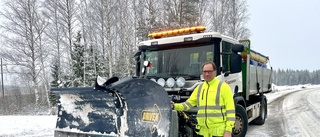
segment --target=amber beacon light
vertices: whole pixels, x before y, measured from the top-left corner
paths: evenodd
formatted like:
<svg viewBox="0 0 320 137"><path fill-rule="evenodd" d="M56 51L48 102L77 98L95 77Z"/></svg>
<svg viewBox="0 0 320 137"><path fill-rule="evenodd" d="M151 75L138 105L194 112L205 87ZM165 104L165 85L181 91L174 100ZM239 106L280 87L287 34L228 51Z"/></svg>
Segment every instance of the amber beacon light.
<svg viewBox="0 0 320 137"><path fill-rule="evenodd" d="M148 36L154 38L158 38L170 36L179 35L190 33L199 32L203 31L207 28L204 26L195 26L197 27L192 27L184 28L169 30L157 32L152 33L148 34Z"/></svg>

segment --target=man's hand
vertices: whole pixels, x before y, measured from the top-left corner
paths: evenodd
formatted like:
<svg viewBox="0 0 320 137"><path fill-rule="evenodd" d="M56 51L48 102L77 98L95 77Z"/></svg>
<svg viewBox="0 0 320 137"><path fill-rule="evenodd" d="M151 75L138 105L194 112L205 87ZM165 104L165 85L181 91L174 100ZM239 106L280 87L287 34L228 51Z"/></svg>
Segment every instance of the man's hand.
<svg viewBox="0 0 320 137"><path fill-rule="evenodd" d="M224 135L223 137L232 137L232 133L228 131L226 131L225 130Z"/></svg>
<svg viewBox="0 0 320 137"><path fill-rule="evenodd" d="M174 110L174 102L172 101L170 102L171 106L171 109Z"/></svg>

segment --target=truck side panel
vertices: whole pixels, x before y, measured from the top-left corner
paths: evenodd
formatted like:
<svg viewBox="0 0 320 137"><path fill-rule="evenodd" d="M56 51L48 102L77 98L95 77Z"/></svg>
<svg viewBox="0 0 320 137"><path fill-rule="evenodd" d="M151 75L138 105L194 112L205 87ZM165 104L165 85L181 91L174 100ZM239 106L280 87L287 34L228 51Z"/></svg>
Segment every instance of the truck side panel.
<svg viewBox="0 0 320 137"><path fill-rule="evenodd" d="M251 65L250 66L250 84L249 88L250 95L259 93L260 92L265 92L269 91L268 85L269 85L270 80L271 70L267 68L259 66ZM257 86L259 86L259 90L258 88Z"/></svg>

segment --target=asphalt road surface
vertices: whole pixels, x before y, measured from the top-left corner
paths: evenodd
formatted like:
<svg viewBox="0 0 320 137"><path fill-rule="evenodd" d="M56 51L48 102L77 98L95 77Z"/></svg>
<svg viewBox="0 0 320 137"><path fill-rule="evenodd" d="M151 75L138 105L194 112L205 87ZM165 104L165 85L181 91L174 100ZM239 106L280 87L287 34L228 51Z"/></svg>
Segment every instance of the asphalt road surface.
<svg viewBox="0 0 320 137"><path fill-rule="evenodd" d="M257 125L249 125L248 131L247 133L247 137L320 137L320 88L315 88L311 89L304 89L292 92L285 95L276 99L268 104L268 116L264 125L261 126Z"/></svg>

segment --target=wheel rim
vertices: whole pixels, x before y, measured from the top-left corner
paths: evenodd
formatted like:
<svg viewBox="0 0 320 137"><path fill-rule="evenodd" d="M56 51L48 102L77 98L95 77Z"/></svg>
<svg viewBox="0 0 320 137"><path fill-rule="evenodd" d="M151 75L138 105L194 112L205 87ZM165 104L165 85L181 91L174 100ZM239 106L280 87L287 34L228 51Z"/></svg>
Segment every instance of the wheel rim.
<svg viewBox="0 0 320 137"><path fill-rule="evenodd" d="M243 118L238 114L237 113L236 117L234 129L234 133L233 131L234 135L237 135L241 133L243 128Z"/></svg>

